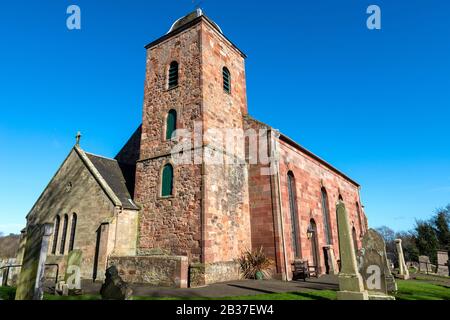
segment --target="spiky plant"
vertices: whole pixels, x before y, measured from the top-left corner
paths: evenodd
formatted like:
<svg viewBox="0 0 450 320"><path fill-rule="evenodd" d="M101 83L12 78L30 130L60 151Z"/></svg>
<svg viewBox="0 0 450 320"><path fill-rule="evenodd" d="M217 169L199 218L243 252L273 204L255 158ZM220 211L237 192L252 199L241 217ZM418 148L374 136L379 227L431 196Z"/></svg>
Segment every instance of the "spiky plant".
<svg viewBox="0 0 450 320"><path fill-rule="evenodd" d="M257 279L259 273L263 278L267 279L271 277L272 268L274 264L272 260L265 255L264 251L262 246L258 249L253 251L248 249L244 251L238 261L240 265L244 278L249 279Z"/></svg>

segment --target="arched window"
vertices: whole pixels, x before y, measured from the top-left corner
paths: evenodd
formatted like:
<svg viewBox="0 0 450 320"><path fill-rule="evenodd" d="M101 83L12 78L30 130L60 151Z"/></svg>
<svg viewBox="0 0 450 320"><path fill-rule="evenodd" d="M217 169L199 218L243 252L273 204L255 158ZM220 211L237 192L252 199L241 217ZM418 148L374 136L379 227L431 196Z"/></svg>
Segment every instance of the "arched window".
<svg viewBox="0 0 450 320"><path fill-rule="evenodd" d="M74 213L72 215L71 227L71 231L69 245L69 251L72 251L74 248L75 235L76 231L77 219L77 215L78 214Z"/></svg>
<svg viewBox="0 0 450 320"><path fill-rule="evenodd" d="M341 194L339 194L338 199L338 200L343 201L343 198Z"/></svg>
<svg viewBox="0 0 450 320"><path fill-rule="evenodd" d="M172 139L172 136L176 129L177 117L177 112L173 109L168 112L166 122L166 140L168 140Z"/></svg>
<svg viewBox="0 0 450 320"><path fill-rule="evenodd" d="M56 254L57 246L58 237L59 233L60 223L60 217L58 214L55 218L54 232L53 241L52 250L52 254Z"/></svg>
<svg viewBox="0 0 450 320"><path fill-rule="evenodd" d="M353 225L352 230L352 236L354 245L354 249L357 254L358 250L357 236L355 227Z"/></svg>
<svg viewBox="0 0 450 320"><path fill-rule="evenodd" d="M297 209L296 194L295 179L293 173L289 170L288 177L288 183L289 203L291 220L291 224L292 244L294 253L296 258L300 257L301 253L300 252L299 238L298 229L298 218Z"/></svg>
<svg viewBox="0 0 450 320"><path fill-rule="evenodd" d="M358 219L360 230L360 232L361 236L364 232L363 233L364 228L363 230L363 225L361 216L360 207L358 202L356 202L356 207Z"/></svg>
<svg viewBox="0 0 450 320"><path fill-rule="evenodd" d="M328 198L327 193L325 188L321 188L322 202L322 210L325 235L326 240L327 244L332 244L332 231L330 221L329 209L328 204Z"/></svg>
<svg viewBox="0 0 450 320"><path fill-rule="evenodd" d="M225 92L230 93L231 93L231 77L229 69L226 67L224 67L223 70L223 88Z"/></svg>
<svg viewBox="0 0 450 320"><path fill-rule="evenodd" d="M171 63L169 69L168 84L168 88L170 89L175 87L178 86L178 72L179 66L178 62L174 61L172 62Z"/></svg>
<svg viewBox="0 0 450 320"><path fill-rule="evenodd" d="M62 255L64 254L66 238L68 225L68 215L66 214L65 213L63 223L63 227L61 239L60 250L60 254Z"/></svg>
<svg viewBox="0 0 450 320"><path fill-rule="evenodd" d="M174 195L173 194L173 169L172 165L168 164L166 164L163 169L162 173L161 192L161 196L165 197Z"/></svg>

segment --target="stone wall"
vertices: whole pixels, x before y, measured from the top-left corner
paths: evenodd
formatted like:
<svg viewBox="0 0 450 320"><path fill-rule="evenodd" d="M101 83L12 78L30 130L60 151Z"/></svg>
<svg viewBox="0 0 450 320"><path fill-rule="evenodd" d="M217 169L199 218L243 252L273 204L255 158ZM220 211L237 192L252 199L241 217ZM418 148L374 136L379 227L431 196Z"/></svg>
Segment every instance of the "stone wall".
<svg viewBox="0 0 450 320"><path fill-rule="evenodd" d="M332 238L331 244L334 250L336 259L339 259L339 252L336 211L336 204L340 194L346 207L351 227L355 227L357 237L356 241L361 247L361 237L365 231L365 224L360 222L357 212L357 202L360 207L359 186L321 161L283 140L279 140L280 152L280 164L281 198L286 244L289 263L293 262L294 256L292 247L291 218L289 205L288 184L287 175L290 170L295 176L297 212L299 224L300 242L302 258L313 261L311 240L307 238L307 231L311 218L316 222L318 240L318 252L319 264L323 273L325 269L323 247L327 245L326 240L322 204L321 187L325 188L328 198L329 215ZM361 211L361 221L363 221L363 215Z"/></svg>
<svg viewBox="0 0 450 320"><path fill-rule="evenodd" d="M171 255L180 255L189 257L190 261L199 261L201 253L201 224L200 220L201 208L201 166L187 165L174 166L174 195L170 197L160 197L161 172L164 165L169 159L165 157L142 162L138 164L139 183L136 192L136 196L142 208L139 226L139 237L138 254L145 254L162 252Z"/></svg>
<svg viewBox="0 0 450 320"><path fill-rule="evenodd" d="M160 252L172 255L188 256L190 263L227 263L238 257L242 250L251 247L247 170L245 166L226 165L223 161L217 165L193 164L174 165L174 193L172 197L160 197L161 172L164 165L171 162L171 150L177 142L165 140L165 124L167 113L174 108L177 113L177 129L186 129L193 133L195 125L200 125L204 133L209 129L243 128L243 116L247 111L244 57L231 43L205 20L200 20L197 24L149 47L147 53L147 68L144 98L142 133L140 159L137 164L135 200L143 208L140 220L138 254ZM223 152L224 141L211 134L210 139L202 139L196 147L200 149L200 155L214 149ZM179 78L177 87L169 89L167 85L168 67L173 60L179 62ZM223 91L222 69L226 66L230 70L232 79L232 94ZM229 154L228 158L235 158L236 154Z"/></svg>
<svg viewBox="0 0 450 320"><path fill-rule="evenodd" d="M172 255L188 256L190 261L200 261L201 253L201 230L202 172L201 165L184 165L174 166L174 193L172 197L161 197L160 189L161 185L161 177L163 166L171 161L171 150L176 142L165 139L165 128L166 116L171 109L175 109L177 113L177 129L184 129L193 130L195 121L201 121L201 99L200 76L201 70L200 59L200 26L197 25L147 49L147 66L144 96L140 159L137 164L136 177L135 202L142 207L139 227L138 254L146 254L158 252L163 252ZM179 75L178 86L169 90L167 86L169 64L176 60L179 64Z"/></svg>
<svg viewBox="0 0 450 320"><path fill-rule="evenodd" d="M198 287L214 283L220 282L233 281L241 278L241 274L240 267L239 263L235 261L229 261L227 262L208 263L204 264L200 263L191 264L189 267L189 283L190 287Z"/></svg>
<svg viewBox="0 0 450 320"><path fill-rule="evenodd" d="M177 256L165 256L162 255L158 256L110 257L108 260L108 267L113 265L117 267L120 275L124 281L131 283L144 284L155 286L159 286L181 288L186 288L188 284L188 261L187 257Z"/></svg>
<svg viewBox="0 0 450 320"><path fill-rule="evenodd" d="M73 213L77 213L77 221L74 248L83 250L83 260L81 272L82 278L92 279L98 227L105 222L112 221L115 213L115 207L98 183L83 163L76 151L72 150L70 154L36 203L28 216L28 223L32 222L40 224L49 223L54 224L56 215L59 215L61 220L57 239L52 235L50 242L47 263L60 263L60 275L64 275L64 265L69 247ZM60 253L63 231L64 214L69 216L65 242L64 254ZM51 253L55 239L57 241L56 254ZM100 280L104 275L104 270L100 269L99 274Z"/></svg>
<svg viewBox="0 0 450 320"><path fill-rule="evenodd" d="M243 130L244 126L243 116L247 114L247 104L245 70L245 56L220 33L208 23L202 21L202 75L204 136L205 154L216 154L220 160L215 164L205 164L205 172L204 228L204 243L205 283L234 280L239 278L234 266L234 260L239 257L244 250L251 248L250 220L248 186L248 168L246 164L240 164L245 160L242 148L237 145L232 150L226 135L230 130ZM225 92L223 86L223 67L229 69L231 76L231 93ZM208 134L208 130L218 130L223 134ZM242 141L237 137L238 143Z"/></svg>

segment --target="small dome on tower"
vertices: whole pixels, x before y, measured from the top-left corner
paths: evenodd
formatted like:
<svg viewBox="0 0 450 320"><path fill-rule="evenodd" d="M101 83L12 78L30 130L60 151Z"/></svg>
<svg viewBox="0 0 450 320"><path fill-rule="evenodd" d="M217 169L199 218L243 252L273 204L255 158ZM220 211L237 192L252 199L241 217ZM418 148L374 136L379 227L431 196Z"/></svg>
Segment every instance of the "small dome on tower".
<svg viewBox="0 0 450 320"><path fill-rule="evenodd" d="M221 32L219 33L223 33L221 29L215 22L208 18L204 14L202 9L199 8L194 11L183 17L182 17L175 21L167 33L167 34L172 32L178 29L196 19L201 16L203 16L207 18L209 22L210 22Z"/></svg>

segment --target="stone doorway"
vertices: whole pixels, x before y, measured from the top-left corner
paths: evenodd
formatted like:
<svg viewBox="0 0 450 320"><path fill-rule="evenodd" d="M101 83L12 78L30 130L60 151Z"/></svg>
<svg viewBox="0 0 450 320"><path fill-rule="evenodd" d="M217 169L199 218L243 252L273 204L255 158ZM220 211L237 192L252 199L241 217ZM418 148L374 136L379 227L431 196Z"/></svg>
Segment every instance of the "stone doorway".
<svg viewBox="0 0 450 320"><path fill-rule="evenodd" d="M312 264L317 267L318 273L320 273L320 265L318 241L317 228L316 224L313 218L310 221L310 226L311 236L310 240L311 250L311 254L313 259Z"/></svg>
<svg viewBox="0 0 450 320"><path fill-rule="evenodd" d="M323 252L324 260L325 270L326 274L330 274L330 268L327 249L326 247L323 247Z"/></svg>
<svg viewBox="0 0 450 320"><path fill-rule="evenodd" d="M105 276L104 274L106 269L107 249L108 234L109 228L109 224L105 223L100 225L96 232L97 237L95 251L93 269L93 276L92 276L94 283L97 279L99 280L103 280Z"/></svg>

